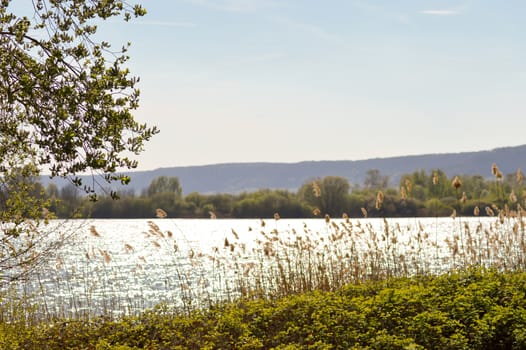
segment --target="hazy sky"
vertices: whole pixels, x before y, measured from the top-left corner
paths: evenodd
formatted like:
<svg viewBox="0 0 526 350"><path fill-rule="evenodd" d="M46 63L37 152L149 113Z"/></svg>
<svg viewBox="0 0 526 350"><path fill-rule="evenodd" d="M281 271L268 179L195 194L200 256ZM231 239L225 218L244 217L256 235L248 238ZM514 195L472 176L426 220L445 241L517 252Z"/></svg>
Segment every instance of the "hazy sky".
<svg viewBox="0 0 526 350"><path fill-rule="evenodd" d="M132 42L130 70L141 77L141 106L137 113L138 119L158 126L162 132L146 145L147 149L139 158L141 170L175 166L254 161L293 162L308 160L352 160L413 154L455 152L489 149L526 143L526 1L475 0L471 1L262 0L143 0L149 15L129 23L111 22L101 25L100 35L117 45L128 40Z"/></svg>

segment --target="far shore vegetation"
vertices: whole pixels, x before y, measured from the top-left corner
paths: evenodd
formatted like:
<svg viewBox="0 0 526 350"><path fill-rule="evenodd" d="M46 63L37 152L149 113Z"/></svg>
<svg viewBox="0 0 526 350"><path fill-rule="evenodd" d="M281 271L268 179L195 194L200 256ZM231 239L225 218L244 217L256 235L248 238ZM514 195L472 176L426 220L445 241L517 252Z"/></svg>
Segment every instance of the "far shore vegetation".
<svg viewBox="0 0 526 350"><path fill-rule="evenodd" d="M73 185L60 188L51 183L46 189L40 186L38 190L51 204L50 210L59 218L153 218L157 208L163 208L170 218L271 218L276 213L285 218L314 218L326 215L333 217L347 216L355 218L366 217L441 217L454 215L471 216L476 215L487 216L496 211L494 207L512 206L523 203L526 193L520 168L514 173L503 175L494 164L488 171L492 170L493 176L480 175L458 176L449 177L439 169L429 172L421 170L403 175L398 185L388 185L388 178L375 169L369 170L363 184L352 184L348 179L337 176L309 179L296 191L276 189L263 189L235 194L223 193L210 194L192 193L183 195L182 185L177 177L158 177L151 182L148 188L139 193L125 190L119 193L120 200L114 200L115 192L99 195L97 201L88 201L80 190ZM381 208L376 208L379 193L382 200Z"/></svg>

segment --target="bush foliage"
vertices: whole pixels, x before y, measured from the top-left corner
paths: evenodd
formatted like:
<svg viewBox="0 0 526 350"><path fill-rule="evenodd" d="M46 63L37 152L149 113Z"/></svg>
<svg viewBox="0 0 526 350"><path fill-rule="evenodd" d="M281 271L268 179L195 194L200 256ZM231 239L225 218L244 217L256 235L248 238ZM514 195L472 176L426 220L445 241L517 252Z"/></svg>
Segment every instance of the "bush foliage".
<svg viewBox="0 0 526 350"><path fill-rule="evenodd" d="M499 272L492 270L474 268L465 271L451 272L444 275L393 279L349 285L335 292L316 292L293 295L277 299L247 299L215 306L205 310L196 310L187 315L178 314L161 306L137 316L113 320L70 321L62 320L33 326L18 324L0 324L0 348L6 349L399 349L526 349L526 272Z"/></svg>

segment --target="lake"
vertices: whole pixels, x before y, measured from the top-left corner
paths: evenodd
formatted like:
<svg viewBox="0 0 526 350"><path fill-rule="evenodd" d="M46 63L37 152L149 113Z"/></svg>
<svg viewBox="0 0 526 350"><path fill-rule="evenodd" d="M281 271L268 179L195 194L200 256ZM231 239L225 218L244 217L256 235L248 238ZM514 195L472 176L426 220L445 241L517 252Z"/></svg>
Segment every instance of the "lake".
<svg viewBox="0 0 526 350"><path fill-rule="evenodd" d="M524 225L520 218L417 218L385 219L278 219L206 219L96 220L53 222L50 227L64 231L75 230L74 238L63 246L47 264L38 269L30 280L21 282L19 289L46 313L70 317L133 314L161 303L171 306L189 308L205 306L212 302L234 298L251 290L279 291L283 286L289 291L325 283L335 287L341 284L376 276L389 271L389 275L409 275L419 273L439 273L451 268L471 264L510 267L514 264L521 264L524 251Z"/></svg>

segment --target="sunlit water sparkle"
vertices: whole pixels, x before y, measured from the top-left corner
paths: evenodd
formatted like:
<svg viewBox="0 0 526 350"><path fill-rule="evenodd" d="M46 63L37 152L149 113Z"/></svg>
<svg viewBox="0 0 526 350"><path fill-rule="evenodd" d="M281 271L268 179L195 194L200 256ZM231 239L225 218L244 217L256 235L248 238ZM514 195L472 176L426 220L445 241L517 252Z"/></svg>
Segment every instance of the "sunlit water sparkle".
<svg viewBox="0 0 526 350"><path fill-rule="evenodd" d="M323 219L234 219L170 219L138 220L92 220L74 223L77 231L74 240L65 245L61 251L29 281L23 282L23 291L27 294L36 295L35 299L47 312L69 316L88 314L117 315L135 313L164 302L170 305L180 306L191 303L195 306L207 302L198 298L221 300L231 297L239 269L228 265L228 258L236 256L237 262L257 262L262 260L261 239L275 234L284 240L294 241L308 236L321 248L331 244L331 236L346 224L344 219L333 219L328 223ZM477 226L482 227L477 236L478 244L483 244L482 233L483 229L497 224L497 218L438 218L403 218L399 219L349 219L354 232L367 232L361 235L356 234L356 249L370 249L371 233L376 234L377 249L386 249L396 235L396 254L414 254L418 239L427 241L426 250L419 258L432 258L428 265L429 272L437 273L452 267L451 248L446 242L452 242L465 232L466 224L474 233ZM236 252L230 252L232 243L236 245ZM62 229L69 229L66 222ZM386 237L386 222L389 229ZM153 230L157 224L159 231ZM94 234L92 226L98 234Z"/></svg>

